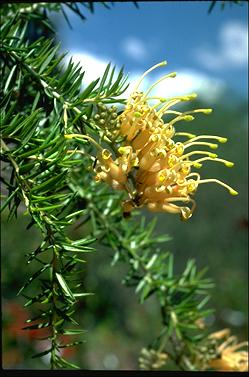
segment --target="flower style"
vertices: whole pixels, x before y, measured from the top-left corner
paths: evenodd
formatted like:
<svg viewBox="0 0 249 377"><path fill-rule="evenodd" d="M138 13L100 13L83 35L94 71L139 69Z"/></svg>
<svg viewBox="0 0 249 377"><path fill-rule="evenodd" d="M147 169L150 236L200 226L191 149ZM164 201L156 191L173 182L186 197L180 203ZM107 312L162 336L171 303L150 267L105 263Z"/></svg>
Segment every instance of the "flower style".
<svg viewBox="0 0 249 377"><path fill-rule="evenodd" d="M233 195L238 195L236 191L226 184L216 179L202 179L197 172L192 172L192 168L200 168L203 162L209 160L223 163L228 167L234 166L232 162L218 158L216 154L203 150L188 150L192 147L202 146L214 149L218 147L217 143L210 143L209 139L224 143L228 140L224 137L208 135L197 136L186 132L175 132L175 126L178 121L192 121L196 113L210 114L213 109L198 109L186 112L170 110L177 103L194 99L197 94L168 98L149 97L149 93L158 83L167 78L172 78L176 76L175 72L165 75L151 86L145 93L138 91L139 86L146 75L157 67L165 65L165 61L154 66L143 74L135 89L128 99L125 109L117 118L117 126L113 133L114 140L118 147L115 158L108 149L102 149L98 155L98 161L96 165L96 181L103 181L109 184L114 189L127 191L130 198L123 203L124 214L129 214L133 208L145 206L151 211L163 211L180 215L184 221L191 217L196 205L192 197L200 184L215 182L225 187ZM174 141L175 136L188 138L184 142ZM174 118L166 122L161 118L166 115ZM152 99L158 101L153 107L147 102ZM197 155L198 159L190 159Z"/></svg>
<svg viewBox="0 0 249 377"><path fill-rule="evenodd" d="M235 336L230 336L230 329L226 329L213 333L208 337L216 342L217 342L221 339L227 338L219 345L217 345L217 354L214 358L209 360L209 366L214 369L218 371L238 371L243 372L248 371L248 352L242 350L238 350L244 347L248 347L248 342L237 343L237 340Z"/></svg>

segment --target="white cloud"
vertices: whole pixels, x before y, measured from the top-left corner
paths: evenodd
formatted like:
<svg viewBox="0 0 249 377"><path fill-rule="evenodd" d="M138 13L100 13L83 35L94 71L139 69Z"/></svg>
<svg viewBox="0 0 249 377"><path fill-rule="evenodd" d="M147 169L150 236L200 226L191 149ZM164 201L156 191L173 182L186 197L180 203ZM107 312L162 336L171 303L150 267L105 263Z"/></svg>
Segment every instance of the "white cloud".
<svg viewBox="0 0 249 377"><path fill-rule="evenodd" d="M219 32L218 38L219 44L218 48L214 48L209 46L200 48L195 51L196 57L202 65L210 69L214 70L228 68L238 68L246 66L248 62L248 30L246 25L238 21L229 21L222 26Z"/></svg>
<svg viewBox="0 0 249 377"><path fill-rule="evenodd" d="M221 39L223 42L224 47L223 50L224 56L232 63L236 65L246 65L248 60L248 28L243 24L239 22L232 22L224 25L223 29L221 31Z"/></svg>
<svg viewBox="0 0 249 377"><path fill-rule="evenodd" d="M162 97L169 97L188 94L195 92L197 93L199 97L210 102L215 101L221 94L224 88L224 82L217 78L208 76L201 72L194 70L182 69L177 72L177 76L174 78L168 78L159 83L152 91L150 95ZM85 73L83 80L84 86L102 76L107 65L111 58L99 57L88 52L72 52L67 58L67 62L71 55L74 62L80 62ZM165 69L159 68L144 78L138 89L140 91L146 91L150 86L164 75L168 73ZM128 97L130 93L134 90L138 81L143 73L142 71L130 71L128 80L130 84L126 92L121 95L122 98ZM120 67L117 65L116 74L117 74Z"/></svg>
<svg viewBox="0 0 249 377"><path fill-rule="evenodd" d="M137 38L133 37L128 37L122 42L121 47L124 53L130 57L137 61L143 61L148 55L148 53L145 45L144 42L143 42Z"/></svg>

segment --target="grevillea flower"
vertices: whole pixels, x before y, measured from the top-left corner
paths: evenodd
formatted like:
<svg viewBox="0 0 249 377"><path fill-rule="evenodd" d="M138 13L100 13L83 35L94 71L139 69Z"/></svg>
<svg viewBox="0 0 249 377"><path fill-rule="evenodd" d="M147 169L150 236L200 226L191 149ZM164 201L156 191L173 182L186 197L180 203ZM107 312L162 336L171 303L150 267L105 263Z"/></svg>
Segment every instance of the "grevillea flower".
<svg viewBox="0 0 249 377"><path fill-rule="evenodd" d="M177 111L170 109L178 103L194 99L196 94L167 98L150 97L149 93L158 83L167 78L172 78L176 76L175 72L166 75L156 82L144 93L138 91L139 86L146 75L155 68L165 65L165 61L154 66L143 74L135 89L128 99L125 109L117 118L117 124L115 129L112 128L113 142L117 147L114 157L108 149L102 149L98 155L98 161L95 168L96 173L95 180L107 182L112 188L119 190L125 190L130 198L123 203L124 214L129 214L133 208L145 206L152 211L163 211L175 214L180 214L181 218L186 220L191 217L196 205L193 197L199 185L210 182L215 182L227 188L231 195L238 195L236 191L226 184L216 179L201 179L200 174L192 171L194 167L199 169L204 161L210 160L224 164L228 167L233 167L233 162L218 158L216 154L205 150L196 150L195 147L202 146L215 150L219 144L210 141L225 143L227 139L219 136L205 135L198 136L185 132L176 132L175 127L178 121L192 121L196 113L210 114L213 109L200 109L184 112ZM183 137L187 140L180 142L174 140L176 136ZM153 105L148 104L151 99L158 101ZM170 119L165 121L166 117Z"/></svg>
<svg viewBox="0 0 249 377"><path fill-rule="evenodd" d="M217 342L222 339L226 338L221 344L217 346L217 354L214 358L209 360L209 366L214 369L218 371L238 371L243 372L248 371L248 353L244 350L240 350L243 348L248 346L248 342L237 343L237 338L234 336L230 336L230 329L225 329L214 333L209 336L209 338Z"/></svg>

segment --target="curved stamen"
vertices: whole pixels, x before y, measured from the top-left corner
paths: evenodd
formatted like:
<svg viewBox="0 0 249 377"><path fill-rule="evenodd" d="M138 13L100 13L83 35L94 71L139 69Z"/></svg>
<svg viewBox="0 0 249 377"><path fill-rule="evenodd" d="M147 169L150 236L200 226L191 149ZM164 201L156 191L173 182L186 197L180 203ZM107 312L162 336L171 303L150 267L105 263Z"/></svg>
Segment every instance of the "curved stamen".
<svg viewBox="0 0 249 377"><path fill-rule="evenodd" d="M186 158L195 154L207 155L211 158L215 159L217 156L216 154L208 152L209 151L193 151L188 153L184 155L183 154L180 158L179 156L179 160L184 160Z"/></svg>
<svg viewBox="0 0 249 377"><path fill-rule="evenodd" d="M164 200L167 202L178 202L176 201L190 202L191 200L190 198L182 197L171 197Z"/></svg>
<svg viewBox="0 0 249 377"><path fill-rule="evenodd" d="M182 115L183 113L178 111L172 110L168 110L167 113L168 114Z"/></svg>
<svg viewBox="0 0 249 377"><path fill-rule="evenodd" d="M226 167L233 167L234 165L234 163L230 161L218 158L214 158L216 159L211 159L216 161L219 162L223 162L221 163L225 164Z"/></svg>
<svg viewBox="0 0 249 377"><path fill-rule="evenodd" d="M207 115L211 113L212 113L213 110L211 108L207 108L205 109L196 109L185 112L182 114L187 114L185 115L195 113L200 113L207 114Z"/></svg>
<svg viewBox="0 0 249 377"><path fill-rule="evenodd" d="M185 136L189 138L190 139L192 139L196 137L196 135L190 133L184 132L177 132L176 131L175 136Z"/></svg>
<svg viewBox="0 0 249 377"><path fill-rule="evenodd" d="M195 172L193 172L189 174L186 178L187 178L191 177L196 176L197 178L196 182L200 182L198 181L202 178L200 178L200 174Z"/></svg>
<svg viewBox="0 0 249 377"><path fill-rule="evenodd" d="M181 197L171 197L173 198L169 198L165 199L165 202L175 202L179 201L186 202L191 202L193 204L191 210L191 212L193 212L196 206L196 203L192 198L188 197L189 198Z"/></svg>
<svg viewBox="0 0 249 377"><path fill-rule="evenodd" d="M184 96L181 96L172 98L172 100L165 104L157 113L157 114L160 118L165 112L167 110L172 106L178 103L179 102L188 101L196 98L198 96L194 93Z"/></svg>
<svg viewBox="0 0 249 377"><path fill-rule="evenodd" d="M239 343L229 347L229 350L233 352L234 351L240 348L244 347L248 347L248 342L246 341ZM246 353L247 355L247 352Z"/></svg>
<svg viewBox="0 0 249 377"><path fill-rule="evenodd" d="M218 352L223 352L225 349L229 347L229 348L232 346L229 346L230 343L235 344L237 341L237 337L233 335L232 335L221 344L218 349L220 351Z"/></svg>
<svg viewBox="0 0 249 377"><path fill-rule="evenodd" d="M172 78L176 77L176 72L172 72L168 74L163 76L152 85L151 86L144 95L143 98L147 98L147 95L152 91L154 87L160 83L162 81L167 78Z"/></svg>
<svg viewBox="0 0 249 377"><path fill-rule="evenodd" d="M216 149L218 148L218 144L211 143L205 142L197 142L187 141L183 143L184 145L184 149L185 149L192 146L198 145L202 145L210 147L212 149Z"/></svg>
<svg viewBox="0 0 249 377"><path fill-rule="evenodd" d="M165 61L163 61L155 65L149 69L145 72L143 74L136 85L133 91L133 92L127 102L127 104L128 106L132 98L132 96L138 89L145 76L153 70L157 68L158 67L165 66L167 63L166 59Z"/></svg>
<svg viewBox="0 0 249 377"><path fill-rule="evenodd" d="M182 101L181 99L172 99L172 100L165 104L157 113L158 117L160 117L164 114L166 110L172 106L173 106L178 103Z"/></svg>
<svg viewBox="0 0 249 377"><path fill-rule="evenodd" d="M102 151L103 149L94 139L87 135L75 134L66 134L63 136L67 139L75 139L79 138L80 139L84 139L88 140L93 144L97 147L96 148Z"/></svg>
<svg viewBox="0 0 249 377"><path fill-rule="evenodd" d="M227 142L227 138L221 137L222 136L208 135L198 135L200 136L195 136L191 141L191 142L194 141L201 139L215 139L219 141L221 143L225 143Z"/></svg>
<svg viewBox="0 0 249 377"><path fill-rule="evenodd" d="M199 180L198 184L204 183L208 183L213 182L218 184L224 187L228 190L230 194L236 196L234 195L238 195L238 192L233 189L233 188L221 181L216 179L202 179L204 180Z"/></svg>
<svg viewBox="0 0 249 377"><path fill-rule="evenodd" d="M207 161L214 161L221 162L227 166L228 167L233 167L234 165L233 163L227 160L222 159L218 158L204 157L193 161L191 160L184 161L184 163L188 164L188 166L193 166L197 168L199 168L203 165L200 164L200 162ZM177 162L174 166L170 168L170 170L174 170L178 167L181 166L182 162L180 161L181 162ZM199 165L201 166L198 166Z"/></svg>
<svg viewBox="0 0 249 377"><path fill-rule="evenodd" d="M182 120L187 121L191 121L195 118L194 117L190 115L186 115L182 114L178 116L169 122L168 124L171 125L175 124L177 122Z"/></svg>
<svg viewBox="0 0 249 377"><path fill-rule="evenodd" d="M80 150L76 148L75 150L67 150L66 153L69 154L77 154L77 153L81 154L85 156L88 156L92 161L96 161L94 160L97 159L88 153L82 150ZM30 157L32 157L31 155Z"/></svg>

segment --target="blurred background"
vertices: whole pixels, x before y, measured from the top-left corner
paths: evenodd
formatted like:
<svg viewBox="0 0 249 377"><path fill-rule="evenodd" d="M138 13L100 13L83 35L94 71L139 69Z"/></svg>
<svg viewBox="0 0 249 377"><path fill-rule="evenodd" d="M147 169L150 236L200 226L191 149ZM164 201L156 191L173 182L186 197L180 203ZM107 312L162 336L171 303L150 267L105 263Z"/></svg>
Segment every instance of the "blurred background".
<svg viewBox="0 0 249 377"><path fill-rule="evenodd" d="M173 239L165 245L165 251L169 250L175 254L176 272L180 273L189 258L195 258L199 268L209 266L208 274L216 283L209 306L217 310L209 322L215 330L229 326L241 341L247 338L248 310L247 292L248 202L248 7L247 2L228 4L221 10L219 1L208 15L210 1L166 2L138 2L139 9L131 2L116 2L107 9L100 3L94 3L94 14L84 10L87 19L83 21L65 8L72 30L61 15L51 13L51 19L57 31L56 37L61 43L61 51L67 51L74 61L80 61L85 72L84 86L101 75L109 61L119 69L123 65L131 84L123 98L131 91L137 78L152 65L166 59L168 66L154 70L144 82L141 89L145 88L167 72L177 71L177 77L161 83L153 93L164 97L198 92L198 99L188 104L188 109L203 107L212 107L214 112L210 116L200 115L194 121L178 128L193 133L220 135L228 138L228 142L218 148L219 157L235 162L235 168L229 169L220 164L206 163L201 172L204 178L213 177L223 180L239 192L238 197L233 197L223 188L214 184L201 185L196 195L197 208L189 222L182 223L176 215L158 214L157 232L169 234ZM100 249L97 254L90 254L81 276L87 290L95 293L79 305L78 318L83 328L89 331L85 335L86 342L76 350L66 349L64 356L86 369L137 369L137 358L141 348L146 345L157 335L160 328L158 306L152 297L141 306L132 290L122 285L121 281L125 274L125 268L121 263L111 268L112 251ZM40 238L39 232L34 229L26 230L29 219L21 213L18 219L7 224L7 209L2 216L2 255L3 368L28 369L47 368L49 360L44 357L40 360L30 358L32 354L46 348L45 342L38 342L36 331L23 331L24 321L32 314L22 307L26 300L15 295L35 267L24 264L24 255L38 246ZM156 215L143 211L149 220Z"/></svg>

